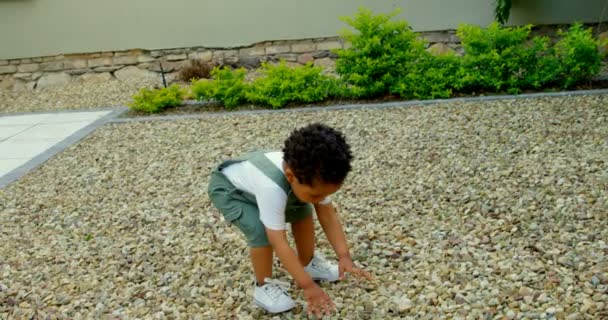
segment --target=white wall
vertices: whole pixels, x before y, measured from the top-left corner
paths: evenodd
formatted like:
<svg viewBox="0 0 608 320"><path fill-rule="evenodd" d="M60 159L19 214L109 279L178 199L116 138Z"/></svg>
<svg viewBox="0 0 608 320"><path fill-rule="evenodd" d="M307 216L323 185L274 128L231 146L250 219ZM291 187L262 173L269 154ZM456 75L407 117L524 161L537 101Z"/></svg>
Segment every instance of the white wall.
<svg viewBox="0 0 608 320"><path fill-rule="evenodd" d="M363 5L377 12L389 12L399 6L402 10L401 17L407 19L416 31L455 29L459 23L486 25L493 20L493 0L280 0L102 0L0 0L0 59L36 57L59 54L122 50L137 48L154 49L201 46L210 47L228 47L249 45L260 41L322 37L336 35L337 31L346 26L338 17L355 13L358 7ZM601 0L516 0L512 22L518 23L567 23L575 20L596 21L605 1Z"/></svg>

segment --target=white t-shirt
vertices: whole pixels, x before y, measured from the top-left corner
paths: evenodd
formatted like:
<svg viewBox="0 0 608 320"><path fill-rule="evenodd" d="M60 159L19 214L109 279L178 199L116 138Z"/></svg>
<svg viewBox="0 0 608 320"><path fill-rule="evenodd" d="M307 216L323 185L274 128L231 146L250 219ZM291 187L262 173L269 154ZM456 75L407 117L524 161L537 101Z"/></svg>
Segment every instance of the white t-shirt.
<svg viewBox="0 0 608 320"><path fill-rule="evenodd" d="M249 193L255 196L260 214L260 219L266 228L274 230L286 230L286 225L285 210L288 197L284 190L249 161L243 161L226 167L222 171L231 183L238 189ZM284 174L283 163L283 152L270 152L264 155ZM330 201L329 197L319 203L327 205Z"/></svg>

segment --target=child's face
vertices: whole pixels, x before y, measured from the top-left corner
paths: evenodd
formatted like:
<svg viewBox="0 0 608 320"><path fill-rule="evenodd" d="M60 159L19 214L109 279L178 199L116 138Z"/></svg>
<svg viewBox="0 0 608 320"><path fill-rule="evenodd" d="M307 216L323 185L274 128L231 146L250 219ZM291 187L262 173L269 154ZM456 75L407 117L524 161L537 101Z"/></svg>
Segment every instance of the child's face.
<svg viewBox="0 0 608 320"><path fill-rule="evenodd" d="M291 186L292 190L298 199L304 202L311 203L317 203L323 200L327 197L339 190L343 183L337 184L326 183L317 178L313 179L312 185L300 183L291 170L287 169L286 174L287 179Z"/></svg>

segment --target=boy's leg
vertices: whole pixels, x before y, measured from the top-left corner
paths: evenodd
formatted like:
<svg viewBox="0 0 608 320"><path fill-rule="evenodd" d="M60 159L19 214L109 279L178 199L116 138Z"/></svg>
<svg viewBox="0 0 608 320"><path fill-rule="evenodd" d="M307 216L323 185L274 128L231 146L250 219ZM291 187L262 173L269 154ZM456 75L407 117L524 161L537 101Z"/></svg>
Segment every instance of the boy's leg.
<svg viewBox="0 0 608 320"><path fill-rule="evenodd" d="M264 284L266 278L272 279L273 255L273 250L268 241L264 226L260 220L257 206L251 204L238 201L232 202L241 208L242 214L239 218L233 222L244 234L250 249L250 255L257 283L260 285Z"/></svg>
<svg viewBox="0 0 608 320"><path fill-rule="evenodd" d="M314 252L315 240L314 227L313 216L309 215L302 219L292 223L292 231L296 245L298 256L300 262L303 266L307 266L312 259Z"/></svg>
<svg viewBox="0 0 608 320"><path fill-rule="evenodd" d="M253 266L256 279L258 285L263 285L265 278L272 278L272 272L273 250L271 246L266 246L264 247L251 247L250 250L251 259Z"/></svg>
<svg viewBox="0 0 608 320"><path fill-rule="evenodd" d="M259 213L256 205L248 202L229 181L221 172L215 171L211 176L208 191L209 198L215 207L221 212L225 219L238 227L243 233L250 248L250 255L257 283L262 285L265 278L272 278L272 265L273 253L272 248L269 244L266 236L264 227L259 218Z"/></svg>
<svg viewBox="0 0 608 320"><path fill-rule="evenodd" d="M315 280L334 282L339 279L339 271L337 265L329 262L320 255L315 253L315 240L313 216L310 214L303 218L293 222L292 223L292 230L296 244L296 246L300 263L304 266L305 271Z"/></svg>

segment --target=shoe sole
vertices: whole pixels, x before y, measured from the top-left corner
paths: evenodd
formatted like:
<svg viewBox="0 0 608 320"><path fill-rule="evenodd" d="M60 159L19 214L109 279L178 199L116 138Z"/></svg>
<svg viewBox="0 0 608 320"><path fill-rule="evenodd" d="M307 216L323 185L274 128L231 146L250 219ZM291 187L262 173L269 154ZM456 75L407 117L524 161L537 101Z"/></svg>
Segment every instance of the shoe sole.
<svg viewBox="0 0 608 320"><path fill-rule="evenodd" d="M295 306L295 305L288 308L284 310L271 310L273 309L267 306L263 303L254 298L254 304L264 309L268 312L273 314L277 314L286 312L296 307Z"/></svg>

